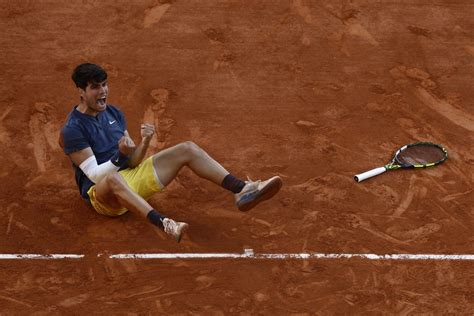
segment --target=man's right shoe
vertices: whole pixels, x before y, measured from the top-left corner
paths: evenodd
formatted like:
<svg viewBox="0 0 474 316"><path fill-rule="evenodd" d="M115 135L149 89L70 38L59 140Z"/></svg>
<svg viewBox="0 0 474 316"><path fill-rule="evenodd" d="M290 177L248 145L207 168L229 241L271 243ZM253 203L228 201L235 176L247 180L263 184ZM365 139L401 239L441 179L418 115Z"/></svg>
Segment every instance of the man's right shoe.
<svg viewBox="0 0 474 316"><path fill-rule="evenodd" d="M235 198L236 204L240 211L247 212L261 202L271 198L279 191L282 185L282 181L279 176L275 176L265 181L258 180L254 181L250 180L245 182L246 183L241 192L235 194Z"/></svg>
<svg viewBox="0 0 474 316"><path fill-rule="evenodd" d="M163 221L164 232L171 236L175 238L177 242L181 242L180 241L184 233L188 228L190 226L186 223L182 222L176 222L173 220L169 218L164 218Z"/></svg>

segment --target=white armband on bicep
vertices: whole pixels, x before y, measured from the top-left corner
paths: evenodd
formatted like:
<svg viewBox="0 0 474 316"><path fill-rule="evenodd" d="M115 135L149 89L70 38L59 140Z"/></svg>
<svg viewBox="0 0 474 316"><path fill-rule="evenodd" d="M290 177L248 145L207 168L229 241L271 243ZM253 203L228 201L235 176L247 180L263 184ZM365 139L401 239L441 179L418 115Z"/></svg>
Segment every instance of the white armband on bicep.
<svg viewBox="0 0 474 316"><path fill-rule="evenodd" d="M110 160L106 162L99 165L97 163L96 156L92 155L81 163L79 167L92 182L97 183L103 178L107 175L120 169L121 168L113 164Z"/></svg>

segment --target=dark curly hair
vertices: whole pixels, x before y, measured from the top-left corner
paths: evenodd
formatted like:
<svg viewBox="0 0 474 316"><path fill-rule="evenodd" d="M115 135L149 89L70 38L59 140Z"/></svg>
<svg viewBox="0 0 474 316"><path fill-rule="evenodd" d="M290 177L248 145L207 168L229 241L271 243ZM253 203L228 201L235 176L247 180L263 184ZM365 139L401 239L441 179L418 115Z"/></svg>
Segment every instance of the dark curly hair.
<svg viewBox="0 0 474 316"><path fill-rule="evenodd" d="M84 63L77 66L74 70L72 75L72 79L77 87L85 90L88 84L92 82L93 83L99 83L107 79L107 74L105 70L99 66L95 64L89 63Z"/></svg>

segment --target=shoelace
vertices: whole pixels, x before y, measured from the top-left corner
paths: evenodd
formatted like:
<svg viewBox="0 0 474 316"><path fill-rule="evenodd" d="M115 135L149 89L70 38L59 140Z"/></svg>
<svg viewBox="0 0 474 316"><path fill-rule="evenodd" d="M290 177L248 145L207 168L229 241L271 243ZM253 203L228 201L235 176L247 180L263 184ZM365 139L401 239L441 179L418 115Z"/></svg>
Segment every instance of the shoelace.
<svg viewBox="0 0 474 316"><path fill-rule="evenodd" d="M255 181L251 180L249 176L247 176L248 181L245 182L248 183L254 183L258 185L261 181L262 180L257 180Z"/></svg>
<svg viewBox="0 0 474 316"><path fill-rule="evenodd" d="M170 219L168 219L163 221L164 231L167 233L174 233L174 231L173 231L176 227L176 225L174 221Z"/></svg>
<svg viewBox="0 0 474 316"><path fill-rule="evenodd" d="M249 176L247 176L247 180L248 179L245 183L247 184L251 184L251 188L250 188L244 191L246 192L252 189L254 189L258 188L259 183L260 185L261 180L257 180L255 181L251 180Z"/></svg>

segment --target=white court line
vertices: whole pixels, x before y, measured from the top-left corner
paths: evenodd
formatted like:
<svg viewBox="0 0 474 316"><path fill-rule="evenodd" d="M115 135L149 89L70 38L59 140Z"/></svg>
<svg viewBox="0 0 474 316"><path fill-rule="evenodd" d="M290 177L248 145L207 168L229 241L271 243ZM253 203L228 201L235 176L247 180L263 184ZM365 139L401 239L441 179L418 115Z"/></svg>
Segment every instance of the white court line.
<svg viewBox="0 0 474 316"><path fill-rule="evenodd" d="M81 259L85 257L85 255L81 254L0 254L0 260L23 260L27 259L48 260L73 259Z"/></svg>
<svg viewBox="0 0 474 316"><path fill-rule="evenodd" d="M414 260L438 260L474 261L474 255L461 254L457 255L435 254L387 254L383 255L371 254L336 254L314 253L284 253L262 254L250 254L246 253L242 254L234 253L148 253L146 254L120 254L110 255L109 258L114 259L212 259L224 258L235 259L319 259L353 259L357 258L371 260L397 260L401 261Z"/></svg>
<svg viewBox="0 0 474 316"><path fill-rule="evenodd" d="M96 257L106 257L112 259L155 259L159 260L172 259L268 259L274 259L278 260L285 259L354 259L379 260L396 260L400 261L417 260L454 261L474 261L474 255L468 254L381 254L383 255L373 254L317 253L254 253L252 249L245 249L244 253L143 253L141 254L137 253L110 254L97 254ZM82 259L86 256L83 254L0 254L0 260L22 260L35 259L50 260L73 259Z"/></svg>

